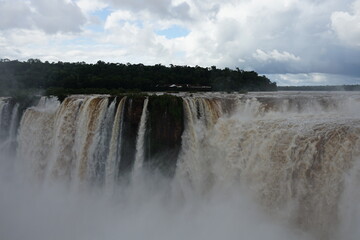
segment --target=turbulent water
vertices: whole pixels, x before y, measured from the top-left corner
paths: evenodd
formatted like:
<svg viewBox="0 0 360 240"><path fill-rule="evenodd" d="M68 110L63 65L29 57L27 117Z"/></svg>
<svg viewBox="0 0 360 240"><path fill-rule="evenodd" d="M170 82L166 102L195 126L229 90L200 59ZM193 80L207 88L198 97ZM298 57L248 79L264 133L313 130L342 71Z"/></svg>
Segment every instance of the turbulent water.
<svg viewBox="0 0 360 240"><path fill-rule="evenodd" d="M156 146L156 141L149 136L165 123L155 124L154 114L151 110L152 98L143 97L139 100L130 96L114 98L109 96L70 96L60 103L56 98L41 98L38 104L20 112L18 104L7 98L0 98L0 239L242 239L359 239L360 217L360 93L325 92L297 93L276 92L272 93L230 94L180 94L176 97L182 98L182 126L180 148L174 160L148 154L150 146ZM165 160L174 163L174 174L167 174L161 166ZM170 112L164 111L161 115L168 116Z"/></svg>

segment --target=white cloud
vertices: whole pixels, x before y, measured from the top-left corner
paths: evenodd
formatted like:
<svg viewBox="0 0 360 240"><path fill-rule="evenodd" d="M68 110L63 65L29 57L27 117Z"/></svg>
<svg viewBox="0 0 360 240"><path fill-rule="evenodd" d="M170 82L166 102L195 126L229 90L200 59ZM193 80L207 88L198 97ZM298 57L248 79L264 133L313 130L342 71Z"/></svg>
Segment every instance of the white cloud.
<svg viewBox="0 0 360 240"><path fill-rule="evenodd" d="M143 12L147 12L162 18L188 18L188 11L191 9L187 2L183 1L179 2L178 0L177 2L170 0L104 0L104 1L114 6L114 7L132 11L132 12L136 13Z"/></svg>
<svg viewBox="0 0 360 240"><path fill-rule="evenodd" d="M270 74L266 76L271 80L277 82L277 86L297 86L301 85L304 86L309 85L313 86L318 85L351 85L360 83L360 77L346 76L334 74L320 73L301 73L297 74Z"/></svg>
<svg viewBox="0 0 360 240"><path fill-rule="evenodd" d="M106 30L117 27L119 26L119 22L130 21L135 21L136 19L134 15L132 15L132 13L128 11L119 10L110 14L107 18L104 26L105 30Z"/></svg>
<svg viewBox="0 0 360 240"><path fill-rule="evenodd" d="M239 68L257 71L262 74L276 74L314 72L360 75L359 23L360 1L346 0L274 0L270 1L258 0L81 0L0 0L0 58L5 57L21 59L32 57L65 61L82 61L95 62L100 59L106 61L129 62L151 64L159 63L166 64L179 64ZM190 32L185 36L171 39L155 34L161 30L168 29L172 26L178 26ZM343 44L339 44L339 38Z"/></svg>
<svg viewBox="0 0 360 240"><path fill-rule="evenodd" d="M334 12L331 16L331 25L333 29L336 33L340 40L341 40L347 44L355 46L360 47L360 0L353 2L352 10L350 12L338 11Z"/></svg>
<svg viewBox="0 0 360 240"><path fill-rule="evenodd" d="M81 30L81 26L85 23L85 19L78 6L71 2L63 0L31 0L33 1L28 0L24 1L18 0L8 1L10 0L2 0L0 3L0 29L40 29L48 33L67 32L78 32Z"/></svg>
<svg viewBox="0 0 360 240"><path fill-rule="evenodd" d="M13 1L15 2L7 1L0 1L0 28L1 30L14 28L30 28L32 24L31 14L31 10L29 6L29 2L25 1Z"/></svg>
<svg viewBox="0 0 360 240"><path fill-rule="evenodd" d="M89 13L106 8L109 5L101 1L97 0L78 0L76 3L79 7L84 13Z"/></svg>
<svg viewBox="0 0 360 240"><path fill-rule="evenodd" d="M285 51L283 52L279 52L279 51L275 49L271 51L266 52L260 49L257 49L253 56L256 60L263 62L264 61L276 61L280 62L295 61L300 61L300 57L296 56L295 55Z"/></svg>

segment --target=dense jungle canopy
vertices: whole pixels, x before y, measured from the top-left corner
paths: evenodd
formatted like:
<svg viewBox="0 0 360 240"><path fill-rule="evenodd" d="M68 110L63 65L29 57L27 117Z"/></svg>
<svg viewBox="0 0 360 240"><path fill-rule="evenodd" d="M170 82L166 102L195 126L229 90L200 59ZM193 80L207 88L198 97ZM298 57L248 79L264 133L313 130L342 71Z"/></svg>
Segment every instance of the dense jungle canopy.
<svg viewBox="0 0 360 240"><path fill-rule="evenodd" d="M208 67L194 66L196 67L174 65L166 66L159 64L149 66L142 64L136 64L108 63L100 61L94 64L90 64L83 62L70 63L68 62L43 62L37 59L30 59L25 62L16 60L0 59L0 94L4 96L19 89L42 89L48 92L72 90L77 93L92 93L97 92L102 93L114 91L170 91L168 90L180 91L273 91L277 89L276 83L270 81L267 77L258 75L255 71L245 71L238 68L234 70L227 68L223 69L219 69L214 66Z"/></svg>

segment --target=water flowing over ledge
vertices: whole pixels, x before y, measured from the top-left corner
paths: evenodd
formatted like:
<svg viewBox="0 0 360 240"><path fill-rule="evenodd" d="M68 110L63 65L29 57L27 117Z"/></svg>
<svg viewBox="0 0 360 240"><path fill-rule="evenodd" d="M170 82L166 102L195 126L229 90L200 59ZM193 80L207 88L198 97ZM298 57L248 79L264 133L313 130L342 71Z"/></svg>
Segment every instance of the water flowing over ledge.
<svg viewBox="0 0 360 240"><path fill-rule="evenodd" d="M0 98L0 140L1 162L8 170L2 172L22 174L30 181L44 184L63 183L75 193L97 188L108 196L129 194L151 182L147 177L152 174L166 180L166 184L155 181L156 186L166 189L178 205L196 196L205 201L215 195L227 196L246 192L265 215L282 221L319 239L358 239L356 225L360 223L359 203L360 197L360 93L293 93L279 92L274 93L228 94L193 94L185 93L172 95L111 97L106 95L73 95L60 102L55 98L42 97L37 104L20 112L18 103L9 98Z"/></svg>

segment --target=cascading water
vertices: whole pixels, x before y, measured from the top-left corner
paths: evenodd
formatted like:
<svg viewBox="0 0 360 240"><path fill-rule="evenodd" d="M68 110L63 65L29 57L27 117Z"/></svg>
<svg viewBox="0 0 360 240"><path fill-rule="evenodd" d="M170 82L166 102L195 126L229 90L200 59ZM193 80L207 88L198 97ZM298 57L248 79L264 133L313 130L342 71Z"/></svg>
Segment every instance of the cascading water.
<svg viewBox="0 0 360 240"><path fill-rule="evenodd" d="M16 132L17 126L18 114L19 104L16 103L11 111L6 108L9 108L9 103L2 103L0 106L0 125L5 122L9 120L10 121L8 126L2 126L3 128L2 129L6 130L5 133L1 139L1 143L0 148L4 150L5 151L11 148L16 138ZM10 113L7 113L7 109L9 112Z"/></svg>
<svg viewBox="0 0 360 240"><path fill-rule="evenodd" d="M147 117L147 113L148 99L145 99L142 113L140 121L139 130L137 135L136 146L136 153L134 165L134 170L133 170L135 174L142 168L144 161L145 150L144 148L146 125Z"/></svg>
<svg viewBox="0 0 360 240"><path fill-rule="evenodd" d="M206 170L208 167L207 162L202 160L206 150L201 145L206 139L208 134L214 126L222 111L221 106L216 100L212 100L201 98L184 98L185 119L185 129L182 138L182 149L180 155L178 169L177 173L189 177L185 180L189 180L194 187L201 185L211 184L211 180L206 177L210 172Z"/></svg>
<svg viewBox="0 0 360 240"><path fill-rule="evenodd" d="M108 157L111 137L111 133L114 120L115 113L116 99L110 102L111 103L106 111L104 120L102 122L99 130L96 135L96 140L93 145L97 149L93 151L93 159L92 163L93 165L89 167L92 171L91 177L92 176L94 182L101 185L104 184L105 178L105 173L107 164L106 162Z"/></svg>
<svg viewBox="0 0 360 240"><path fill-rule="evenodd" d="M181 235L180 227L184 227L188 239L218 239L216 228L220 234L230 234L233 238L278 239L358 239L359 233L356 226L360 223L359 187L360 179L360 93L279 93L225 94L186 94L158 100L158 107L152 104L156 97L131 96L118 98L100 95L88 96L70 96L61 103L53 98L41 98L37 105L19 113L19 105L6 98L0 98L0 108L1 144L12 141L13 158L1 147L1 161L12 159L29 182L63 183L72 194L79 192L79 186L88 186L80 189L96 189L117 202L111 210L101 207L102 199L93 203L88 199L83 204L90 204L89 218L101 216L106 223L99 229L106 230L105 226L117 224L129 238L141 239L145 237L160 239L156 232L165 231L163 239L173 239ZM181 148L174 161L165 158L167 150L157 144L160 137L174 144L178 141ZM165 177L150 166L161 163L167 161L174 163L175 173L171 178ZM182 102L182 111L177 110L168 102L180 98ZM252 225L258 225L270 230L265 232L249 231ZM145 233L138 235L132 232L129 224L142 226L137 231ZM141 175L138 181L126 181L129 172L132 176ZM68 233L58 239L75 237L74 233L65 229ZM13 232L0 229L11 240ZM168 119L182 122L169 126ZM164 126L168 132L158 131L159 126ZM11 198L7 197L5 202L11 207ZM165 226L153 225L157 220ZM155 106L161 109L160 113L153 110ZM5 207L0 198L0 209ZM5 222L5 218L0 218L0 225ZM269 218L277 224L271 226ZM179 118L181 111L185 117Z"/></svg>
<svg viewBox="0 0 360 240"><path fill-rule="evenodd" d="M15 154L16 142L16 130L18 126L18 118L19 104L13 102L8 98L0 98L0 157L0 162L4 163L2 167L6 173L9 173L13 167L13 163L8 159L13 159Z"/></svg>
<svg viewBox="0 0 360 240"><path fill-rule="evenodd" d="M75 136L75 149L76 155L75 166L75 170L74 178L80 181L85 181L94 177L96 172L96 162L94 162L94 152L100 148L98 148L99 140L100 128L104 120L108 104L108 99L100 97L88 97L85 101L80 108L79 119L77 123L77 130Z"/></svg>
<svg viewBox="0 0 360 240"><path fill-rule="evenodd" d="M112 189L113 190L116 180L118 176L117 171L119 167L120 156L120 152L122 140L123 118L124 109L126 98L125 96L124 99L123 97L118 105L115 117L112 128L111 138L109 147L109 151L107 160L106 165L106 174L105 181L108 189Z"/></svg>

